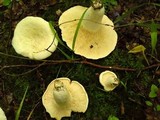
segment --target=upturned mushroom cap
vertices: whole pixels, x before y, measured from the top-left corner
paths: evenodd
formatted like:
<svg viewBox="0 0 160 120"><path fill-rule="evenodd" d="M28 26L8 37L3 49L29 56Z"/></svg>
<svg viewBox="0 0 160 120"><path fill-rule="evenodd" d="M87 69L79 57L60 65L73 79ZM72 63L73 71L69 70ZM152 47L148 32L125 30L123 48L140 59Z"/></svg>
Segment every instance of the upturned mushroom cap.
<svg viewBox="0 0 160 120"><path fill-rule="evenodd" d="M7 119L4 112L0 106L0 120L7 120Z"/></svg>
<svg viewBox="0 0 160 120"><path fill-rule="evenodd" d="M99 81L102 86L103 86L106 91L111 91L115 89L119 84L119 80L116 75L116 74L112 72L107 70L107 71L102 72L99 77Z"/></svg>
<svg viewBox="0 0 160 120"><path fill-rule="evenodd" d="M107 56L114 50L117 43L117 33L115 32L113 22L105 15L104 14L104 8L98 9L95 10L93 7L90 7L85 14L81 25L79 29L74 48L74 53L85 57L89 59L97 59L102 58ZM72 48L73 40L77 26L82 15L87 8L85 7L80 6L76 6L67 10L60 16L59 23L62 34L62 37L63 39L72 50ZM95 22L97 21L100 21L100 23ZM90 18L91 19L86 19L86 18ZM94 10L94 14L93 16L93 12Z"/></svg>
<svg viewBox="0 0 160 120"><path fill-rule="evenodd" d="M46 110L50 115L52 118L56 118L57 120L61 120L62 117L67 117L71 116L71 113L72 111L77 112L84 112L87 110L88 104L88 96L84 88L81 84L76 81L72 81L68 78L64 78L66 77L62 78L58 78L52 81L48 86L42 97L42 102Z"/></svg>
<svg viewBox="0 0 160 120"><path fill-rule="evenodd" d="M58 41L55 36L50 27L48 22L43 19L39 17L28 16L23 19L17 24L15 29L14 31L14 35L12 41L12 45L17 53L22 55L23 56L31 58L29 59L34 59L39 60L44 59L50 56L56 49L58 42Z"/></svg>

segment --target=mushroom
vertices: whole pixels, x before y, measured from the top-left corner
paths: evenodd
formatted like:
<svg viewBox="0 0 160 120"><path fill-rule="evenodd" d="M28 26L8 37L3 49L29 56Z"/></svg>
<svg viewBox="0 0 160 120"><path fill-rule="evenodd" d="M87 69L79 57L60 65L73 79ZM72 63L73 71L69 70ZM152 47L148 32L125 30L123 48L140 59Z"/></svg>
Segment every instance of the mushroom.
<svg viewBox="0 0 160 120"><path fill-rule="evenodd" d="M0 106L0 120L7 120L7 119L4 112Z"/></svg>
<svg viewBox="0 0 160 120"><path fill-rule="evenodd" d="M28 57L31 59L39 60L44 59L48 57L55 51L58 44L58 39L57 41L56 34L56 30L55 32L54 30L55 34L53 32L50 27L49 23L40 17L27 16L18 23L14 31L14 35L12 41L12 45L17 53L22 55L23 56Z"/></svg>
<svg viewBox="0 0 160 120"><path fill-rule="evenodd" d="M102 72L99 77L99 81L102 86L104 87L105 91L111 91L115 89L119 84L119 80L116 75L116 74L110 71L106 70L107 71Z"/></svg>
<svg viewBox="0 0 160 120"><path fill-rule="evenodd" d="M81 84L76 81L71 81L69 78L63 77L59 78L58 78L52 81L48 86L42 97L42 102L47 112L49 113L52 118L56 118L57 120L61 120L63 116L64 117L68 117L72 115L71 114L72 111L77 112L83 112L83 113L87 110L88 104L88 96L84 88Z"/></svg>
<svg viewBox="0 0 160 120"><path fill-rule="evenodd" d="M104 13L105 10L103 4L97 0L94 2L90 8L79 6L75 6L67 10L63 13L62 14L59 19L59 26L61 30L63 40L64 40L69 47L70 48L74 51L74 53L85 57L89 59L98 59L103 58L107 56L114 50L117 43L117 33L115 32L113 23ZM78 35L77 35L74 47L73 46L73 41L75 36L75 32L80 19L83 14L84 12L84 18L83 16L82 22L78 31Z"/></svg>

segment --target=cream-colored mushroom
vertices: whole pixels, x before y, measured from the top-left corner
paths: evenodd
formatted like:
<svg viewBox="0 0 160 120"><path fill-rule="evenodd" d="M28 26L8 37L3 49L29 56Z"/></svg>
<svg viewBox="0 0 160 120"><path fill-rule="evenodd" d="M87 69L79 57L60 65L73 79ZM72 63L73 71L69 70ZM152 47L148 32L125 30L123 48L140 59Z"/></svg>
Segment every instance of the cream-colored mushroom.
<svg viewBox="0 0 160 120"><path fill-rule="evenodd" d="M99 80L100 84L104 87L105 91L111 91L115 89L119 84L119 80L116 75L116 74L112 72L107 70L107 71L102 72L99 77Z"/></svg>
<svg viewBox="0 0 160 120"><path fill-rule="evenodd" d="M43 19L39 17L28 16L23 19L17 24L15 29L14 31L14 35L12 41L12 45L17 53L22 55L23 56L28 57L31 59L39 60L44 59L48 57L55 51L58 44L58 41L55 34L52 31L48 22ZM56 31L55 32L56 34Z"/></svg>
<svg viewBox="0 0 160 120"><path fill-rule="evenodd" d="M88 104L88 96L84 88L81 84L76 81L72 81L68 78L64 77L60 78L58 78L52 81L48 86L42 97L42 102L46 110L50 115L52 118L56 118L57 120L61 120L62 117L67 117L71 116L71 113L72 111L77 112L83 112L83 113L87 110Z"/></svg>
<svg viewBox="0 0 160 120"><path fill-rule="evenodd" d="M92 3L94 4L89 8L80 6L75 6L67 10L60 16L59 21L59 26L61 30L63 39L67 44L75 53L76 54L83 56L90 59L97 59L102 58L107 56L114 50L117 43L117 33L115 32L113 22L105 15L104 14L104 10L105 12L103 5L98 0ZM86 10L81 25L79 29L74 48L73 47L73 41L76 29L80 19L82 15Z"/></svg>
<svg viewBox="0 0 160 120"><path fill-rule="evenodd" d="M0 120L7 120L7 119L4 112L0 106Z"/></svg>

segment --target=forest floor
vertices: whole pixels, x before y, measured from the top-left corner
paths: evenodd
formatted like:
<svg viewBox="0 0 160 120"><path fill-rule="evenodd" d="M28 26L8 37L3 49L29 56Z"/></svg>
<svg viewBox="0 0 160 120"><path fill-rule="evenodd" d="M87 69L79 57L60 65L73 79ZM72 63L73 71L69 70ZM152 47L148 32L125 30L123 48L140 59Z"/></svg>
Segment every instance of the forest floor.
<svg viewBox="0 0 160 120"><path fill-rule="evenodd" d="M50 120L52 119L46 111L42 103L42 96L49 83L56 78L62 77L66 77L77 81L83 85L88 94L89 100L88 110L84 113L80 113L72 112L71 117L65 117L61 120L107 120L109 116L115 116L121 120L160 120L160 51L160 25L160 0L141 0L137 1L131 0L126 1L116 0L111 1L107 0L104 6L106 10L105 14L114 22L115 28L118 35L118 42L114 51L108 56L104 58L96 60L91 60L75 54L64 47L63 45L59 44L58 47L62 49L67 54L73 58L77 58L71 60L66 58L64 54L58 49L49 57L44 61L31 60L22 56L17 54L11 44L15 27L19 21L27 16L36 16L41 17L47 21L54 21L56 31L61 39L61 31L57 24L60 16L56 11L61 11L62 13L73 6L79 5L89 7L91 3L87 0L82 0L81 2L77 0L61 0L60 2L52 0L43 0L40 2L37 0L23 0L19 1L13 0L9 3L4 5L0 4L0 86L0 107L2 107L6 114L8 120L13 120L18 109L26 89L29 86L27 93L24 100L20 115L19 120ZM99 82L99 74L104 71L109 70L114 72L118 77L121 83L112 92L105 92L102 85ZM140 45L145 47L144 51L140 49L134 54L128 53L133 47Z"/></svg>

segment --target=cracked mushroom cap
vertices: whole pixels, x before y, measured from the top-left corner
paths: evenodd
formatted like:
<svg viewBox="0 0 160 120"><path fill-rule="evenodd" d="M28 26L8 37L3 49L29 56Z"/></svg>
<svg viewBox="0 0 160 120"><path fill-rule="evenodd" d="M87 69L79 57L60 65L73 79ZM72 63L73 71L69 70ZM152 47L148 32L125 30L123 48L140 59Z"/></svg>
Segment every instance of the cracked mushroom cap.
<svg viewBox="0 0 160 120"><path fill-rule="evenodd" d="M85 14L80 27L78 33L76 40L74 49L74 53L85 57L89 59L98 59L103 58L107 56L114 50L117 43L117 33L115 32L113 22L105 15L104 14L104 7L99 10L100 9L96 9L96 10L92 7L90 7ZM76 6L67 10L60 16L59 23L62 34L62 37L63 39L69 47L70 48L72 49L73 40L76 29L79 22L79 20L84 12L87 8L88 7ZM93 14L92 14L94 10L97 11ZM98 18L97 19L93 16L98 16ZM101 23L96 23L98 21ZM86 28L90 27L89 28L89 29Z"/></svg>
<svg viewBox="0 0 160 120"><path fill-rule="evenodd" d="M0 106L0 120L7 120L7 119L4 112Z"/></svg>
<svg viewBox="0 0 160 120"><path fill-rule="evenodd" d="M52 118L56 118L57 120L61 120L62 117L67 117L71 116L71 112L83 112L83 113L87 110L88 104L88 96L84 88L81 84L76 81L72 81L68 78L64 78L66 77L62 78L58 78L52 81L48 86L42 97L42 102L46 110L50 115Z"/></svg>
<svg viewBox="0 0 160 120"><path fill-rule="evenodd" d="M107 71L102 72L99 77L99 80L100 84L104 87L105 91L111 91L115 89L119 84L119 80L116 75L116 74L112 72L107 70Z"/></svg>
<svg viewBox="0 0 160 120"><path fill-rule="evenodd" d="M49 23L40 17L38 17L28 16L23 19L17 24L15 29L14 31L14 35L12 41L12 45L17 53L23 56L28 57L31 59L39 60L44 59L48 57L55 51L58 44L58 40L56 38L49 25Z"/></svg>

